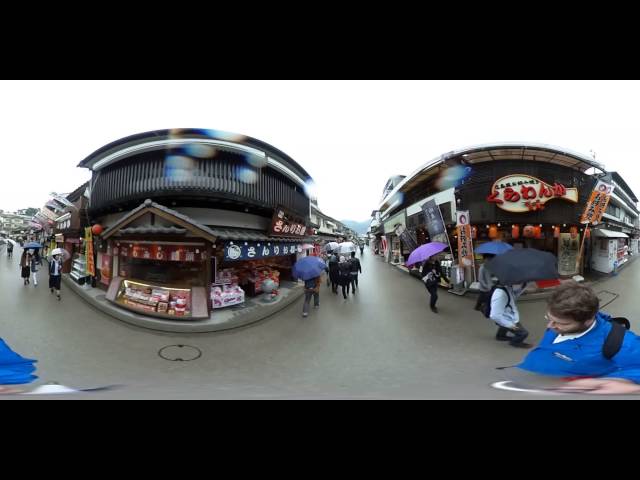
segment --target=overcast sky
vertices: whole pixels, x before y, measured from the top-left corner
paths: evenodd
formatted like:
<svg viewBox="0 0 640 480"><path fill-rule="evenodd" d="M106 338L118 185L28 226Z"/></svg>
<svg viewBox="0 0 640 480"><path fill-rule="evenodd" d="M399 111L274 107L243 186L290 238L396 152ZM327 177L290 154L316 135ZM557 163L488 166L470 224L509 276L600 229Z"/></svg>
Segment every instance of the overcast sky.
<svg viewBox="0 0 640 480"><path fill-rule="evenodd" d="M75 167L84 157L106 144L123 137L150 130L173 128L207 128L244 134L260 139L286 152L309 172L316 182L319 206L325 213L337 219L366 220L379 203L384 184L390 176L409 173L440 154L466 146L499 141L526 141L550 144L588 154L592 149L609 170L618 170L636 194L640 194L640 165L635 148L640 137L640 82L554 81L219 81L176 82L172 81L1 81L0 86L0 133L2 141L0 208L7 211L44 205L51 191L71 192L89 178L89 171Z"/></svg>

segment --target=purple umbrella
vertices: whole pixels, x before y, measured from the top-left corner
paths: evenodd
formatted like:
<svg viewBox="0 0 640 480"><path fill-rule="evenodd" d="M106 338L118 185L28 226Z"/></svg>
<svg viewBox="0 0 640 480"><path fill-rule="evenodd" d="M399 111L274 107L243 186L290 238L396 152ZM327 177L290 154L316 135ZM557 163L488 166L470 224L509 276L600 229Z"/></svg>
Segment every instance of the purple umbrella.
<svg viewBox="0 0 640 480"><path fill-rule="evenodd" d="M422 262L426 260L430 257L445 250L449 246L445 244L440 242L431 242L426 244L422 245L413 251L410 255L406 265L409 266Z"/></svg>

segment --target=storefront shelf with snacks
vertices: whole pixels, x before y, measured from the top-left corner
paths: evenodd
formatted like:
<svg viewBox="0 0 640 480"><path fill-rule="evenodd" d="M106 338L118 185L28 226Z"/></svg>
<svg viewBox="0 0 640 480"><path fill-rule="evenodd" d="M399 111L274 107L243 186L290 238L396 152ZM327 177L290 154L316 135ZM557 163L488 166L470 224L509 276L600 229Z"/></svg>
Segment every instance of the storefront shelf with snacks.
<svg viewBox="0 0 640 480"><path fill-rule="evenodd" d="M209 317L207 305L205 287L188 287L173 285L151 284L147 282L116 277L112 280L107 293L107 300L138 313L165 319L170 319L178 321L205 318Z"/></svg>

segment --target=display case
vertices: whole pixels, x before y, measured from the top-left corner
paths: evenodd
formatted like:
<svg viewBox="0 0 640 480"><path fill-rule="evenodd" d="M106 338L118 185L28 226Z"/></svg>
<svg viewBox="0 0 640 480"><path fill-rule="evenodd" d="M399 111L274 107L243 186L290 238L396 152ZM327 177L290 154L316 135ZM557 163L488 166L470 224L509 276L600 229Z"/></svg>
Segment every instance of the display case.
<svg viewBox="0 0 640 480"><path fill-rule="evenodd" d="M174 286L154 284L137 280L127 279L116 277L112 281L107 295L107 299L123 307L138 313L163 318L177 320L188 320L200 318L208 318L205 289L196 287Z"/></svg>
<svg viewBox="0 0 640 480"><path fill-rule="evenodd" d="M86 261L84 255L79 255L73 260L72 265L72 269L70 275L71 278L79 284L82 285L86 282L87 275L86 274Z"/></svg>

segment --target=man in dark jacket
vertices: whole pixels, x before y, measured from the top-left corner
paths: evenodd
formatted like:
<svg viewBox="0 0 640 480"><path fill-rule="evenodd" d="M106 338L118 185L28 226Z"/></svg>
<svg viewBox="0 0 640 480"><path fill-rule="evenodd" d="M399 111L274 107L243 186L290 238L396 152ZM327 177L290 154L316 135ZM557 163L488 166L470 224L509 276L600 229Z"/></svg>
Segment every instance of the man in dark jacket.
<svg viewBox="0 0 640 480"><path fill-rule="evenodd" d="M421 276L426 287L430 294L430 308L434 313L438 313L436 303L438 298L437 289L440 282L441 278L448 282L450 281L443 275L439 262L435 260L430 259L425 261L421 272Z"/></svg>
<svg viewBox="0 0 640 480"><path fill-rule="evenodd" d="M331 283L333 293L336 294L338 293L339 277L339 265L337 256L334 254L332 254L329 260L328 269L329 267L329 275Z"/></svg>
<svg viewBox="0 0 640 480"><path fill-rule="evenodd" d="M352 252L351 255L351 286L353 292L355 295L356 288L358 285L358 274L362 272L361 263L356 257L356 252Z"/></svg>

